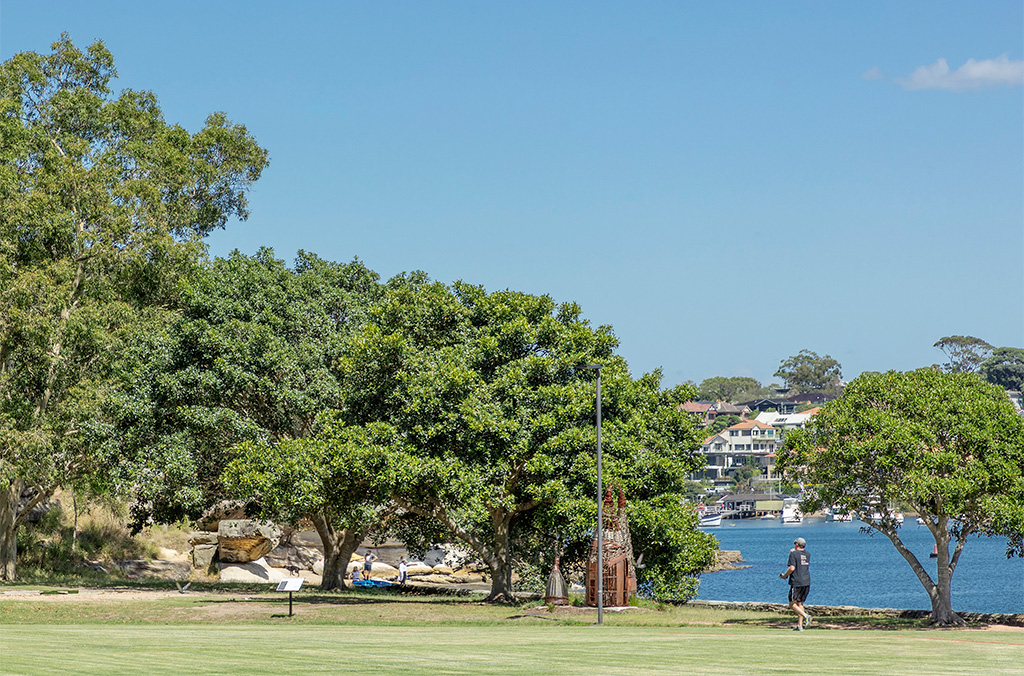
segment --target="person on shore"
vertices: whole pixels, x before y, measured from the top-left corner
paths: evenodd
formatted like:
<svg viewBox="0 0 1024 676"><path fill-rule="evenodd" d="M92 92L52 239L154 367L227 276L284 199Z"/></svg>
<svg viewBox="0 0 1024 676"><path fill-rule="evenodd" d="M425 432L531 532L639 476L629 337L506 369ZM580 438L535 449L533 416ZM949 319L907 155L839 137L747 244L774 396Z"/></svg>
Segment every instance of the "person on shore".
<svg viewBox="0 0 1024 676"><path fill-rule="evenodd" d="M789 606L797 615L797 623L793 630L802 632L812 619L805 609L804 604L808 594L810 585L810 574L809 570L810 558L809 553L805 550L806 542L803 538L797 538L794 542L794 548L790 551L787 570L780 574L780 578L789 579L790 588L789 593Z"/></svg>
<svg viewBox="0 0 1024 676"><path fill-rule="evenodd" d="M407 563L405 557L401 557L398 568L399 572L398 579L398 584L404 585L408 580L407 567Z"/></svg>
<svg viewBox="0 0 1024 676"><path fill-rule="evenodd" d="M363 579L370 580L371 576L372 564L378 558L372 550L368 549L365 554L363 568Z"/></svg>

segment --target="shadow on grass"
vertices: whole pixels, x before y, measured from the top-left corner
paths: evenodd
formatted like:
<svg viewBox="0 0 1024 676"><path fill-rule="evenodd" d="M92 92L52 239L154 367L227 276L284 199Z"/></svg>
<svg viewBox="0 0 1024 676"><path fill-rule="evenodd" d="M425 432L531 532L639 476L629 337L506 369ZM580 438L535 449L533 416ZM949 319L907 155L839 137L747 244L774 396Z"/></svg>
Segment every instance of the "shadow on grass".
<svg viewBox="0 0 1024 676"><path fill-rule="evenodd" d="M839 616L815 617L807 630L887 630L891 631L928 629L932 626L924 619L915 619L859 615L855 616ZM795 623L795 615L793 616L780 616L779 620L759 618L738 618L723 620L724 625L756 627L792 627Z"/></svg>

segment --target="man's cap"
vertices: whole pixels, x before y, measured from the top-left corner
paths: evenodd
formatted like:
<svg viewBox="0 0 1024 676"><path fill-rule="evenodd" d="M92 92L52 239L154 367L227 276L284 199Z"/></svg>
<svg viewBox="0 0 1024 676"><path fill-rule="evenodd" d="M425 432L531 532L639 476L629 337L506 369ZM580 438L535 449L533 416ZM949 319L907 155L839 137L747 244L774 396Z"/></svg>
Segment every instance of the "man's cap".
<svg viewBox="0 0 1024 676"><path fill-rule="evenodd" d="M794 544L795 544L802 547L806 545L806 542L804 538L800 537L799 537L794 540Z"/></svg>

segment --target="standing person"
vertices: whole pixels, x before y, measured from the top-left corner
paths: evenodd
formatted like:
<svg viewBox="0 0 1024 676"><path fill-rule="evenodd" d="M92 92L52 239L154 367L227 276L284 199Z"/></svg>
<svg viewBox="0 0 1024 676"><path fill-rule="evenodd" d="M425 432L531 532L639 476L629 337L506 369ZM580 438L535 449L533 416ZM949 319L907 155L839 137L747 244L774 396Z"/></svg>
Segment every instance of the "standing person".
<svg viewBox="0 0 1024 676"><path fill-rule="evenodd" d="M370 548L365 552L363 568L363 578L370 581L371 577L372 564L378 558Z"/></svg>
<svg viewBox="0 0 1024 676"><path fill-rule="evenodd" d="M790 551L787 570L780 574L780 578L789 579L790 588L789 595L789 606L798 616L794 630L801 631L811 622L812 618L805 610L804 603L808 594L810 585L810 575L809 568L810 558L809 553L805 551L806 543L803 538L797 538L794 542L794 548Z"/></svg>
<svg viewBox="0 0 1024 676"><path fill-rule="evenodd" d="M407 567L407 563L405 557L401 557L398 568L399 572L398 579L399 584L404 585L408 580Z"/></svg>

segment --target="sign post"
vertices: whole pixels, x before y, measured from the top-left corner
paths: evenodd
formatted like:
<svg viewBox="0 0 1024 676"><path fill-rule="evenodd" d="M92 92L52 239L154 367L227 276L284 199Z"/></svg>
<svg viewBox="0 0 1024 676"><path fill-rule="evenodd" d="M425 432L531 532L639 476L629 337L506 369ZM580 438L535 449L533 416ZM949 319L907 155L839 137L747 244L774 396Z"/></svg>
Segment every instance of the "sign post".
<svg viewBox="0 0 1024 676"><path fill-rule="evenodd" d="M293 617L293 592L300 590L304 581L304 578L299 577L297 578L286 578L280 581L277 587L276 591L287 591L289 594L289 617Z"/></svg>

